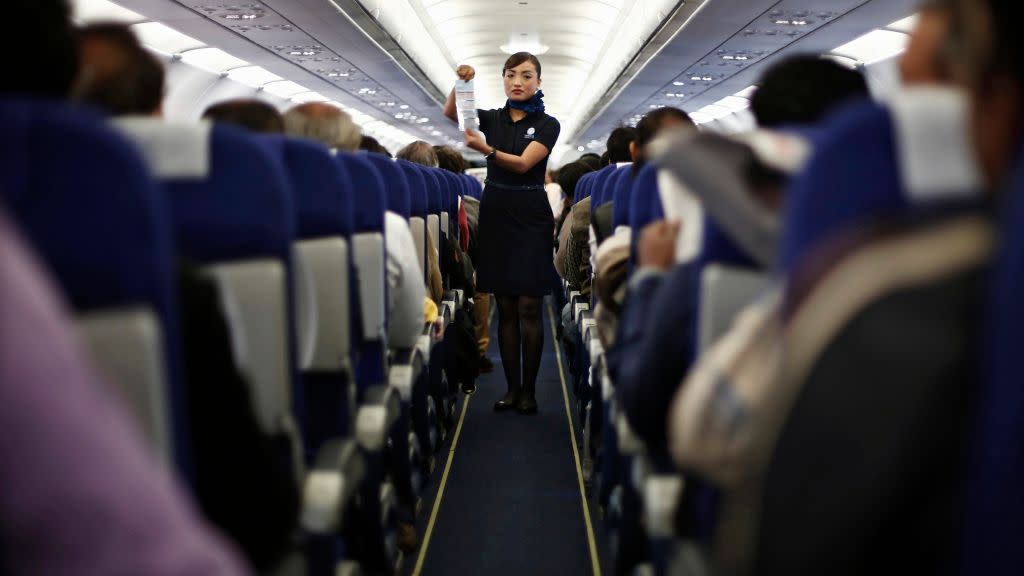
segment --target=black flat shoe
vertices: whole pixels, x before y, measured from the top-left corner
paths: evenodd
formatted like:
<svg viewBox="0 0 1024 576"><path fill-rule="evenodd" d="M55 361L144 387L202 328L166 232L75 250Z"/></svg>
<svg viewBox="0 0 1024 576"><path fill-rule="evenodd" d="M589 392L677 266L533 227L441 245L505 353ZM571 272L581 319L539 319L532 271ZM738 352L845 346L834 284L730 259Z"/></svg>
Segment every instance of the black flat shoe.
<svg viewBox="0 0 1024 576"><path fill-rule="evenodd" d="M538 406L535 397L531 395L522 395L516 405L516 411L520 414L526 415L535 414L538 412Z"/></svg>
<svg viewBox="0 0 1024 576"><path fill-rule="evenodd" d="M505 396L494 404L494 412L500 412L514 410L516 409L519 401L519 390L507 392Z"/></svg>

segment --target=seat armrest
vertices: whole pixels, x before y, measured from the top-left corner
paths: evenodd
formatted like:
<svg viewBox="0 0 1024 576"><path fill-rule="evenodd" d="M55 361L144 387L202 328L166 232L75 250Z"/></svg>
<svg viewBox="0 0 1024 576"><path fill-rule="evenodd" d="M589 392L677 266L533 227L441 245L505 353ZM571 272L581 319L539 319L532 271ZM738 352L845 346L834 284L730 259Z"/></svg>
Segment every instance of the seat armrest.
<svg viewBox="0 0 1024 576"><path fill-rule="evenodd" d="M684 484L684 480L681 475L648 475L643 484L644 510L648 535L653 538L672 538L675 531L674 526L674 519Z"/></svg>
<svg viewBox="0 0 1024 576"><path fill-rule="evenodd" d="M645 448L643 442L634 432L624 412L620 410L617 410L614 419L614 423L619 442L620 452L625 455L639 455L645 453Z"/></svg>
<svg viewBox="0 0 1024 576"><path fill-rule="evenodd" d="M392 350L388 379L390 386L397 390L402 401L407 403L411 401L413 386L423 370L424 363L423 358L418 348L406 348Z"/></svg>
<svg viewBox="0 0 1024 576"><path fill-rule="evenodd" d="M591 364L593 366L599 365L599 361L604 353L603 346L599 338L589 338L589 349Z"/></svg>
<svg viewBox="0 0 1024 576"><path fill-rule="evenodd" d="M434 342L434 327L433 323L425 323L423 330L417 341L417 349L425 365L429 365L430 359L430 355Z"/></svg>
<svg viewBox="0 0 1024 576"><path fill-rule="evenodd" d="M574 303L573 312L575 320L576 318L577 325L580 325L581 316L584 311L590 311L590 303L582 301L578 301Z"/></svg>
<svg viewBox="0 0 1024 576"><path fill-rule="evenodd" d="M356 420L356 438L362 448L370 452L378 452L384 447L390 430L401 414L401 399L398 391L387 384L368 388L364 400L357 413Z"/></svg>
<svg viewBox="0 0 1024 576"><path fill-rule="evenodd" d="M314 465L305 478L303 493L301 525L307 531L314 534L336 534L343 526L343 521L347 507L357 493L365 475L365 463L356 443L351 439L336 439L327 442L318 452Z"/></svg>

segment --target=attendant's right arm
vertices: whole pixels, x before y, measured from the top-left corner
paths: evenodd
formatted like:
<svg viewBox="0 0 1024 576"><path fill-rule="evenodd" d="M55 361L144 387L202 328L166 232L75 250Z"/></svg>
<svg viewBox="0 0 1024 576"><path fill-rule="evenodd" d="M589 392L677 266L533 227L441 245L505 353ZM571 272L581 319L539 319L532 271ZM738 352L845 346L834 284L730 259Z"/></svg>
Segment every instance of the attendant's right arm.
<svg viewBox="0 0 1024 576"><path fill-rule="evenodd" d="M454 86L448 96L444 106L444 115L456 123L458 122L455 98Z"/></svg>

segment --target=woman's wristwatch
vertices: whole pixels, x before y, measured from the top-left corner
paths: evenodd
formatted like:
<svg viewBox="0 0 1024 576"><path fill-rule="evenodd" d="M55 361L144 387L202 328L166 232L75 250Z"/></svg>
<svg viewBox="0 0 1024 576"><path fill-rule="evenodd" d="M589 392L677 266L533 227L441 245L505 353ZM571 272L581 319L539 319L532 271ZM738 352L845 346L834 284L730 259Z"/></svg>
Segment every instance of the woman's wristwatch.
<svg viewBox="0 0 1024 576"><path fill-rule="evenodd" d="M497 152L497 148L491 147L491 151L486 155L485 156L485 160L491 160L491 159L495 158Z"/></svg>

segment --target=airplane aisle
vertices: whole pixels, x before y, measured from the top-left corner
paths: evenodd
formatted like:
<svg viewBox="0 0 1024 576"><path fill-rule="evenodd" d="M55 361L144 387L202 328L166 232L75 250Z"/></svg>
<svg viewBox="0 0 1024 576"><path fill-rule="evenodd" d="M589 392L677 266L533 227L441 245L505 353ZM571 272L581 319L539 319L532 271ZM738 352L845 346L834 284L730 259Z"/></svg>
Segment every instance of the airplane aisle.
<svg viewBox="0 0 1024 576"><path fill-rule="evenodd" d="M469 400L453 454L446 445L441 455L454 455L420 571L415 571L419 552L405 561L406 573L430 575L454 574L537 575L594 574L575 461L548 306L544 306L545 337L544 351L537 383L538 415L529 416L494 412L492 406L506 391L495 331L496 322L492 322L492 339L488 355L495 364L495 371L478 379L478 390ZM444 458L439 457L434 481L423 498L423 509L418 528L422 540L426 538L438 483L443 481ZM592 525L598 523L593 506L589 511Z"/></svg>

